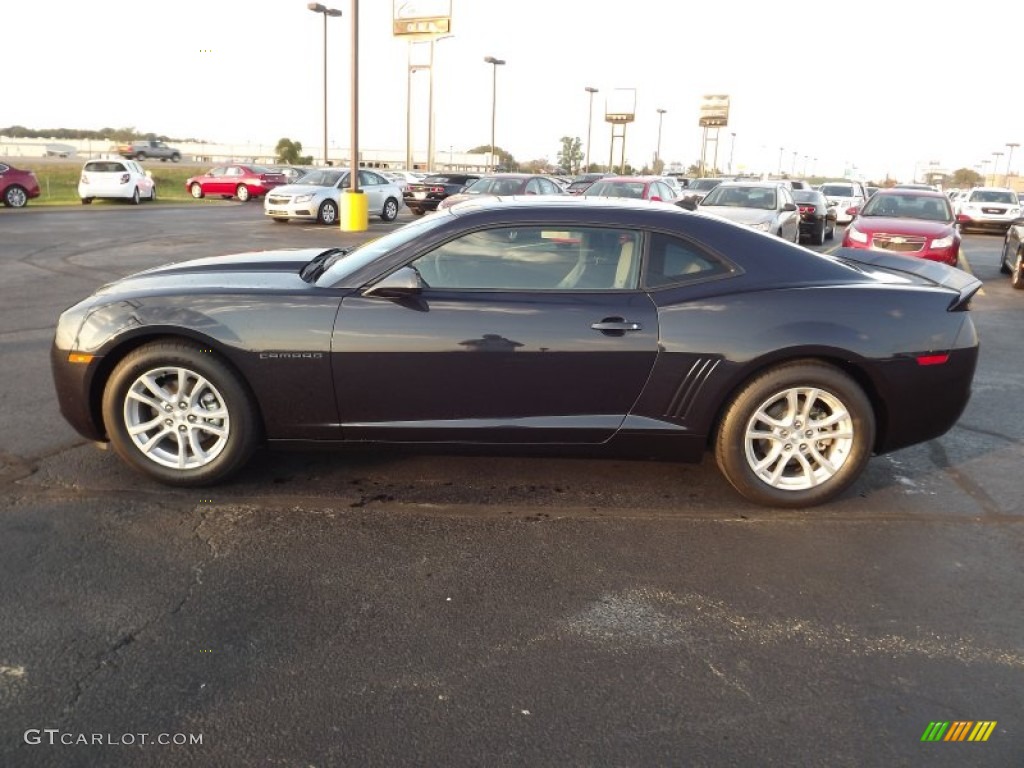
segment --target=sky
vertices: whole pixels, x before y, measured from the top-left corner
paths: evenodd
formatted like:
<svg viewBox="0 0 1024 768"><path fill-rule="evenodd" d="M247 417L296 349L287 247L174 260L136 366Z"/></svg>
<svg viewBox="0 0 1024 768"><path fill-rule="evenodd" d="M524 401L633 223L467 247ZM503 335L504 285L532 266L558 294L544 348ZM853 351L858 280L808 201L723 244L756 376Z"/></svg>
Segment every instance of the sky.
<svg viewBox="0 0 1024 768"><path fill-rule="evenodd" d="M561 136L588 136L588 86L600 89L593 99L591 161L608 162L611 133L604 119L605 98L619 88L636 89L636 119L626 130L626 160L635 167L653 162L661 108L661 158L688 166L700 156L699 107L704 94L728 94L731 107L728 127L721 130L717 166L742 171L778 171L823 175L908 179L933 164L950 169L969 167L991 174L993 157L1005 174L1009 142L1024 143L1024 112L1019 97L1022 70L1012 40L1024 26L1024 2L992 0L982 8L920 0L772 3L761 0L632 0L626 4L601 0L452 0L452 37L435 42L435 145L439 153L467 150L490 142L493 70L485 55L507 60L496 72L496 143L521 161L557 158ZM6 62L22 62L16 77L5 77L0 126L81 128L124 127L180 138L273 145L286 136L318 155L323 133L323 16L309 11L304 0L3 0L0 9ZM393 0L359 0L360 148L405 152L409 42L392 34ZM351 0L332 0L343 16L327 19L329 144L346 148L350 142ZM427 72L414 74L411 105L414 146L423 153L427 138ZM1014 150L1013 171L1024 166L1024 149ZM413 62L422 62L428 46L415 45Z"/></svg>

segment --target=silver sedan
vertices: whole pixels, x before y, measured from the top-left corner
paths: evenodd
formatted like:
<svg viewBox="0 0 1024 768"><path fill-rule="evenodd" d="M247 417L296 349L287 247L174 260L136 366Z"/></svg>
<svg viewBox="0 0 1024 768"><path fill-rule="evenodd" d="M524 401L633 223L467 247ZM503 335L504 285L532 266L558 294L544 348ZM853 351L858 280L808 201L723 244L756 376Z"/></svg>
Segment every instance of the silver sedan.
<svg viewBox="0 0 1024 768"><path fill-rule="evenodd" d="M791 192L783 185L770 182L723 182L710 191L699 204L698 210L718 216L769 234L774 234L791 242L798 243L800 216Z"/></svg>
<svg viewBox="0 0 1024 768"><path fill-rule="evenodd" d="M267 194L264 200L265 215L277 222L296 220L316 221L323 224L333 225L338 223L341 191L349 186L349 170L327 168L313 170L295 183L277 187ZM394 221L404 203L400 186L373 171L359 170L359 187L367 196L369 213L386 222Z"/></svg>

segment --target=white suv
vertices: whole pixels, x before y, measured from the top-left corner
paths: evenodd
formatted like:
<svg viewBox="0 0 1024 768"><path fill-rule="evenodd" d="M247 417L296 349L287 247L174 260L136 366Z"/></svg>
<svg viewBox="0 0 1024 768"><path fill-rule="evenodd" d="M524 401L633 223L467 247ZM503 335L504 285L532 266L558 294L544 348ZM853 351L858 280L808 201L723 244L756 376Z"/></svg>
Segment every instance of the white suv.
<svg viewBox="0 0 1024 768"><path fill-rule="evenodd" d="M156 195L155 183L149 173L137 161L119 158L106 160L93 160L86 162L83 168L78 186L78 193L82 204L90 204L95 198L114 198L130 200L134 204L138 204L142 199L154 200Z"/></svg>
<svg viewBox="0 0 1024 768"><path fill-rule="evenodd" d="M867 200L869 196L863 184L856 181L836 181L822 184L819 188L826 198L829 206L836 204L836 222L841 224L850 222L854 216L847 211L852 207L861 208Z"/></svg>
<svg viewBox="0 0 1024 768"><path fill-rule="evenodd" d="M1021 206L1016 194L1008 188L988 187L976 187L958 200L957 217L962 231L972 228L1008 230L1013 221L1021 217Z"/></svg>

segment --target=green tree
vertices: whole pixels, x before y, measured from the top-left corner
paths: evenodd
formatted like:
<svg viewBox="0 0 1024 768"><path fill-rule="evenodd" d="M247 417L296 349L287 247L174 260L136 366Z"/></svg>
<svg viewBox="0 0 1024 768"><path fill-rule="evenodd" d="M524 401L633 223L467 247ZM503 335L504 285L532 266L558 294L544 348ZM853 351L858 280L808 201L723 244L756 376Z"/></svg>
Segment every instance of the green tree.
<svg viewBox="0 0 1024 768"><path fill-rule="evenodd" d="M277 162L287 164L302 164L306 159L301 156L302 146L301 142L293 141L288 138L281 138L278 142L275 148L276 158Z"/></svg>
<svg viewBox="0 0 1024 768"><path fill-rule="evenodd" d="M953 188L968 189L975 186L979 186L983 185L983 177L975 171L964 167L956 170L946 181L944 186Z"/></svg>
<svg viewBox="0 0 1024 768"><path fill-rule="evenodd" d="M577 137L562 136L560 140L561 147L558 153L557 160L560 169L563 169L570 174L574 175L580 173L580 166L584 158L581 139Z"/></svg>
<svg viewBox="0 0 1024 768"><path fill-rule="evenodd" d="M503 170L508 171L517 169L518 165L514 157L508 152L498 146L494 146L495 165ZM484 144L469 150L469 154L482 154L487 155L491 150L490 144Z"/></svg>

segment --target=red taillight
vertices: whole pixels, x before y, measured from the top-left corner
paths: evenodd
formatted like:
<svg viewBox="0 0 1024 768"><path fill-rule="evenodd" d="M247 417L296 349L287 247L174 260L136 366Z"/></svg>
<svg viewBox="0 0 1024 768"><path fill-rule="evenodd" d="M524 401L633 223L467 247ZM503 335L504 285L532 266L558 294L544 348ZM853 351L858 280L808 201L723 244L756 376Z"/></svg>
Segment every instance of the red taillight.
<svg viewBox="0 0 1024 768"><path fill-rule="evenodd" d="M130 180L130 175L127 173L125 173L121 175L120 179L120 183L123 184L127 184Z"/></svg>
<svg viewBox="0 0 1024 768"><path fill-rule="evenodd" d="M444 192L444 188L442 187L431 187L429 191L436 194L440 194Z"/></svg>
<svg viewBox="0 0 1024 768"><path fill-rule="evenodd" d="M660 196L654 195L656 196L652 196L648 199L651 201L662 201L662 199Z"/></svg>
<svg viewBox="0 0 1024 768"><path fill-rule="evenodd" d="M814 206L801 206L800 209L801 213L813 213L816 211L815 210Z"/></svg>
<svg viewBox="0 0 1024 768"><path fill-rule="evenodd" d="M916 359L918 364L922 366L938 365L945 364L949 358L949 354L935 354L933 355L919 355Z"/></svg>
<svg viewBox="0 0 1024 768"><path fill-rule="evenodd" d="M84 184L88 184L89 180L86 174L82 173L80 180L80 183Z"/></svg>

